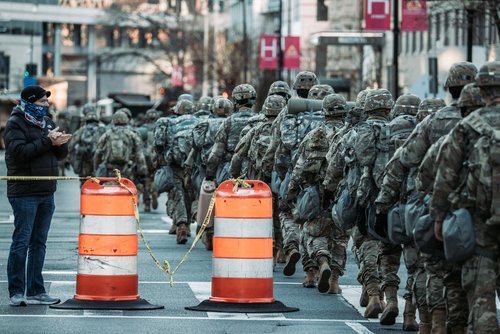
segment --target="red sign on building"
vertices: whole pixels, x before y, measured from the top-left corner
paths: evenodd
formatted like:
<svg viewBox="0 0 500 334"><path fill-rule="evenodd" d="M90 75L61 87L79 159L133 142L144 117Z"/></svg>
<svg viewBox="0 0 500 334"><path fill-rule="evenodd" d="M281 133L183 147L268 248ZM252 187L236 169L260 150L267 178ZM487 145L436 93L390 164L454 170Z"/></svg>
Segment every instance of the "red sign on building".
<svg viewBox="0 0 500 334"><path fill-rule="evenodd" d="M401 30L405 32L418 31L428 31L428 24L426 8L426 0L403 0L402 7L402 15Z"/></svg>
<svg viewBox="0 0 500 334"><path fill-rule="evenodd" d="M283 66L288 69L296 69L300 68L300 37L296 36L286 36L285 39L284 59Z"/></svg>
<svg viewBox="0 0 500 334"><path fill-rule="evenodd" d="M171 77L171 81L172 87L182 87L183 85L183 76L182 69L180 66L174 65L172 69Z"/></svg>
<svg viewBox="0 0 500 334"><path fill-rule="evenodd" d="M276 69L277 65L278 41L277 37L272 35L261 35L259 47L260 51L259 62L259 69Z"/></svg>
<svg viewBox="0 0 500 334"><path fill-rule="evenodd" d="M365 30L375 30L379 31L390 30L391 12L391 0L365 0Z"/></svg>

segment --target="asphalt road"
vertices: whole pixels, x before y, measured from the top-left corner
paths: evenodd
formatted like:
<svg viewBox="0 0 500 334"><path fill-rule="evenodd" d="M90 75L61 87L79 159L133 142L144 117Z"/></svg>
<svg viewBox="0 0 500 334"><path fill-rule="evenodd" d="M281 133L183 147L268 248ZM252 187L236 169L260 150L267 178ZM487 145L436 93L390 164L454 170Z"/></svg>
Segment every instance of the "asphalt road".
<svg viewBox="0 0 500 334"><path fill-rule="evenodd" d="M193 306L210 297L211 281L211 252L206 251L200 242L187 260L174 276L174 285L170 288L168 276L155 266L143 243L139 240L138 270L140 296L152 304L165 306L163 309L146 311L98 310L58 310L43 306L13 307L8 305L6 266L13 226L12 212L6 196L6 182L0 181L1 198L0 205L0 333L165 333L379 333L402 333L402 311L405 304L400 296L400 316L394 326L381 326L377 319L369 320L362 317L363 310L358 304L361 287L356 280L357 268L349 250L347 274L340 280L343 290L343 296L321 294L315 289L302 288L303 271L298 266L294 277L284 277L281 272L284 265L279 264L274 273L274 297L288 306L300 308L299 312L266 314L201 312L185 310L185 306ZM44 275L48 292L64 301L74 297L76 282L78 238L80 220L79 209L79 181L59 181L56 196L56 212L53 219L48 241ZM193 238L185 245L176 245L175 237L167 233L171 223L165 212L165 194L161 195L159 208L148 214L141 212L140 223L155 255L159 260L168 259L174 267L183 258ZM0 175L6 175L3 153L0 150ZM400 269L402 283L407 279L405 273ZM194 236L194 224L192 230Z"/></svg>

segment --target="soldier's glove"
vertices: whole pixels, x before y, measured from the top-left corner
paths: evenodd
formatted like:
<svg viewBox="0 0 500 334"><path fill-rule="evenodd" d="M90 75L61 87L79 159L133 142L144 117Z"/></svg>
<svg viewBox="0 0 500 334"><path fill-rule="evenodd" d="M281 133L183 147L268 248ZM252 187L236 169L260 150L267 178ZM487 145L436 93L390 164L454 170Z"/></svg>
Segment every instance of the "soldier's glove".
<svg viewBox="0 0 500 334"><path fill-rule="evenodd" d="M282 199L278 201L278 206L280 210L285 211L289 211L291 208L290 202L289 201L285 199Z"/></svg>
<svg viewBox="0 0 500 334"><path fill-rule="evenodd" d="M210 176L206 175L205 178L206 181L214 181L214 177L212 176Z"/></svg>
<svg viewBox="0 0 500 334"><path fill-rule="evenodd" d="M383 238L387 238L388 236L388 217L387 213L376 213L375 218L374 227L376 234Z"/></svg>

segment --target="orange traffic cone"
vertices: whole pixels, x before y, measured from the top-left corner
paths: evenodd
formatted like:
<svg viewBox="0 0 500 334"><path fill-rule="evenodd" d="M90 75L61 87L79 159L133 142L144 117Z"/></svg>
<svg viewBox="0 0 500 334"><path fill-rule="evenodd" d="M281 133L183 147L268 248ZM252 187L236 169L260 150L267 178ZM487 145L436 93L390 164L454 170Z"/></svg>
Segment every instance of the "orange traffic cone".
<svg viewBox="0 0 500 334"><path fill-rule="evenodd" d="M127 188L118 185L118 178L99 178L99 181L115 181L113 185L104 185L92 179L86 181L81 188L81 216L78 255L78 271L76 279L76 293L73 298L61 304L51 306L57 309L114 309L127 310L142 309L142 310L163 308L163 306L152 305L139 297L138 290L137 258L138 248L138 240L132 195L137 203L137 189L129 179L121 178L119 182Z"/></svg>
<svg viewBox="0 0 500 334"><path fill-rule="evenodd" d="M299 309L287 307L273 298L273 251L272 193L268 186L262 181L244 180L245 188L235 187L232 181L225 181L217 188L215 196L215 212L212 271L212 286L211 297L196 306L186 307L186 309L200 311L254 313L271 313L296 311Z"/></svg>

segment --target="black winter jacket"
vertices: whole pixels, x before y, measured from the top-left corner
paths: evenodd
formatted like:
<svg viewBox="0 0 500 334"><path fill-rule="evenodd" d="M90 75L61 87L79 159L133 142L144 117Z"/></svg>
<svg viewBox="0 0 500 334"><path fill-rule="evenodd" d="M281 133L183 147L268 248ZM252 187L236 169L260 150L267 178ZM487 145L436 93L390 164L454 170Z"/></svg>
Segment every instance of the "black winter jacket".
<svg viewBox="0 0 500 334"><path fill-rule="evenodd" d="M51 141L48 137L48 130L55 129L55 124L46 116L46 125L44 129L26 120L24 112L19 107L15 107L6 125L4 136L4 140L6 149L5 158L8 176L58 176L58 160L62 159L68 154L67 143L58 147L52 145ZM56 181L7 181L7 197L36 196L50 195L54 193L56 189Z"/></svg>

